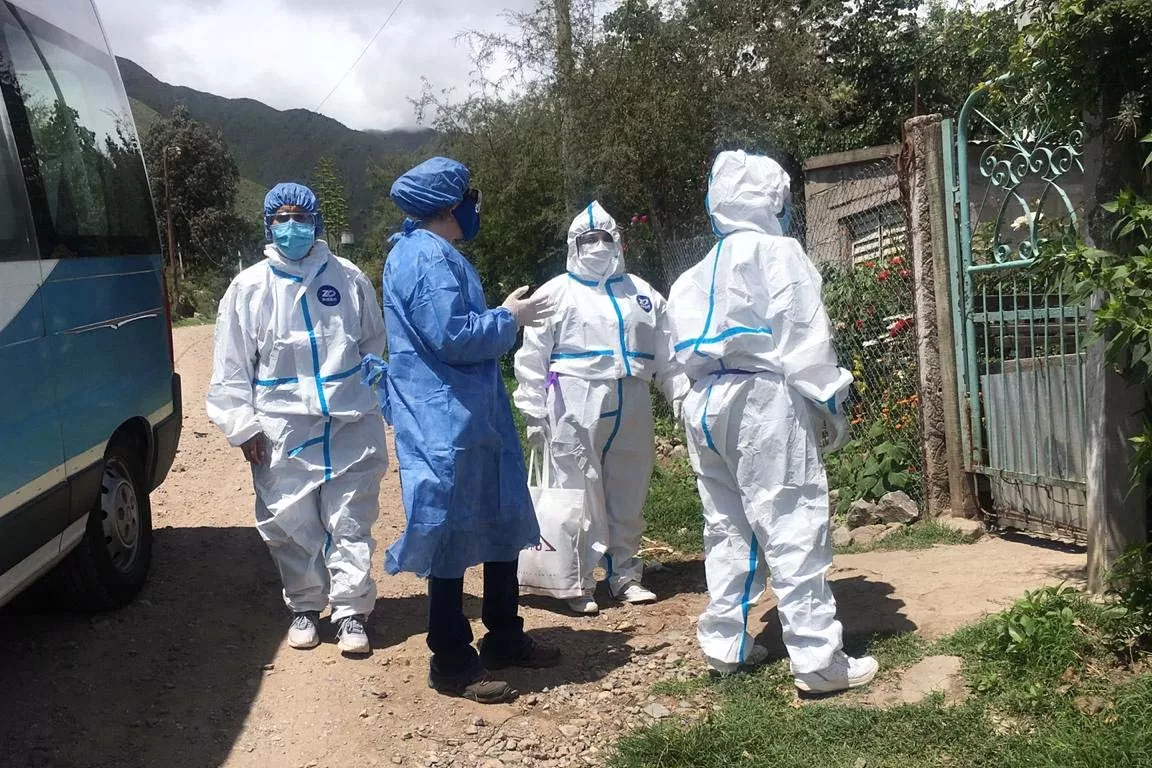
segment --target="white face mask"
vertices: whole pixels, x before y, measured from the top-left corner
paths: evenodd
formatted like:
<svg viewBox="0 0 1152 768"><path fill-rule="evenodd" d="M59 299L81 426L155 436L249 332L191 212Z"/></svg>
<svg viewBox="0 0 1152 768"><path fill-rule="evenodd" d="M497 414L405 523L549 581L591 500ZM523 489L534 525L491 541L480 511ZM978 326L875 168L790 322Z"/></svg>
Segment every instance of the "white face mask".
<svg viewBox="0 0 1152 768"><path fill-rule="evenodd" d="M615 268L617 251L615 244L597 242L589 245L580 246L580 256L581 266L593 275L602 277Z"/></svg>

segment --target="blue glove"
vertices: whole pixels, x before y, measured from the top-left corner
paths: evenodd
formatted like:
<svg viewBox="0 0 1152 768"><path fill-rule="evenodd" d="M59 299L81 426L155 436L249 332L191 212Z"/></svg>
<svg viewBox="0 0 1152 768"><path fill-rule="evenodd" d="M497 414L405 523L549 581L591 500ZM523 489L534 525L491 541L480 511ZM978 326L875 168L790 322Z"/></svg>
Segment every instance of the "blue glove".
<svg viewBox="0 0 1152 768"><path fill-rule="evenodd" d="M387 424L392 425L392 416L387 381L388 363L378 356L370 354L364 357L361 368L361 380L364 385L374 388L376 392L381 413Z"/></svg>

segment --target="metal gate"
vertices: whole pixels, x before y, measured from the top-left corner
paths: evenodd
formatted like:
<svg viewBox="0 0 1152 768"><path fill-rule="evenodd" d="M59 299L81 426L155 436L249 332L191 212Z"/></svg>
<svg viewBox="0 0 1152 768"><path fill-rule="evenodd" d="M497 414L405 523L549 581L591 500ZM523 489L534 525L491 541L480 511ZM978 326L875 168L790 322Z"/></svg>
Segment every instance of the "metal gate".
<svg viewBox="0 0 1152 768"><path fill-rule="evenodd" d="M1079 228L1088 194L1083 166L1084 134L1081 127L1059 127L1034 100L1013 103L1001 88L992 83L974 91L956 119L943 122L950 274L964 455L986 512L1002 525L1082 538L1086 527L1086 438L1084 356L1081 341L1086 332L1086 311L1069 303L1056 283L1032 267L1033 259L1046 242Z"/></svg>

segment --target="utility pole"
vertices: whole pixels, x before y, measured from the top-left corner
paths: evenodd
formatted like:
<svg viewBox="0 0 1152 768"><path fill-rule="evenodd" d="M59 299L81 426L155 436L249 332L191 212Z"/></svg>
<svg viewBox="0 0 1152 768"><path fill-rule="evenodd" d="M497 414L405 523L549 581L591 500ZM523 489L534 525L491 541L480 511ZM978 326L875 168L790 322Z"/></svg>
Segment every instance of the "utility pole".
<svg viewBox="0 0 1152 768"><path fill-rule="evenodd" d="M570 0L554 0L556 20L556 50L557 82L560 103L561 147L563 168L565 205L569 216L575 214L575 167L572 143L572 121L575 113L572 97L572 84L574 72L574 63Z"/></svg>
<svg viewBox="0 0 1152 768"><path fill-rule="evenodd" d="M164 179L168 260L172 275L174 298L179 302L179 282L180 278L174 241L171 195L170 191L168 158L171 150L178 157L181 151L179 146L165 146L162 155L163 173Z"/></svg>

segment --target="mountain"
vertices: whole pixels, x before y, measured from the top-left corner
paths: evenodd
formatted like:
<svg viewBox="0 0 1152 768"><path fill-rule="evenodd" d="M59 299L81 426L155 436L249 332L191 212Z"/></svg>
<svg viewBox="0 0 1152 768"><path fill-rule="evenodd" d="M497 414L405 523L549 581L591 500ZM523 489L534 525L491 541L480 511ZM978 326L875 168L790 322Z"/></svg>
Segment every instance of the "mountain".
<svg viewBox="0 0 1152 768"><path fill-rule="evenodd" d="M143 133L158 117L169 115L177 104L185 104L193 118L219 131L227 142L239 167L242 179L238 205L244 212L258 213L265 191L276 182L289 180L310 183L313 171L322 155L331 156L342 174L353 232L360 241L371 225L370 220L375 194L369 187L369 168L371 163L382 164L395 155L416 153L435 136L432 131L356 131L331 118L303 109L281 111L251 99L231 99L160 81L134 62L118 57L118 63L138 128Z"/></svg>

